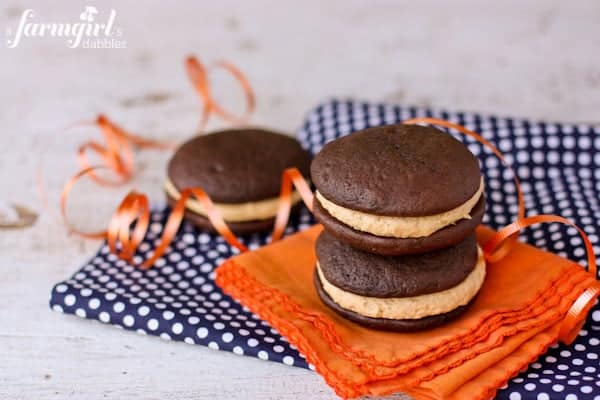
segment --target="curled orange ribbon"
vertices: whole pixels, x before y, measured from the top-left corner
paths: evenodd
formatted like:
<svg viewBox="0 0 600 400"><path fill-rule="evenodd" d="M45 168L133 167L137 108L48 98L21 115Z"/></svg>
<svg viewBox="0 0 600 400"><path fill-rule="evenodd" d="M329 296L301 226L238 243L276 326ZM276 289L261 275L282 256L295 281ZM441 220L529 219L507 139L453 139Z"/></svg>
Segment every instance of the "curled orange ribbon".
<svg viewBox="0 0 600 400"><path fill-rule="evenodd" d="M60 208L62 219L70 233L89 239L106 239L111 250L129 262L146 233L148 227L149 209L147 195L132 191L123 199L110 221L108 229L100 232L85 232L75 228L69 223L66 213L68 197L76 182L85 176L89 176L96 183L103 186L116 186L126 183L132 178L134 171L134 157L133 148L173 149L175 144L148 139L128 132L123 129L103 115L99 115L95 121L88 124L100 127L105 143L89 140L80 145L77 152L80 170L65 183L60 198ZM208 77L208 69L191 55L185 63L188 74L203 103L201 128L206 124L211 113L233 123L244 121L254 109L254 93L248 81L240 70L232 64L225 61L219 61L211 68L222 68L229 72L239 83L246 97L246 113L241 117L228 112L212 98ZM184 198L194 195L209 211L209 218L221 234L233 245L241 250L245 248L229 230L215 210L207 194L198 187L185 194ZM154 261L157 253L164 252L174 235L173 226L178 225L183 217L176 206L175 214L167 228L161 244L155 251ZM98 176L96 172L101 169L107 169L115 175L113 180ZM39 170L38 181L42 203L47 203ZM100 165L92 166L88 156L91 151L100 159ZM121 252L116 251L117 242L121 243ZM134 221L135 225L132 235L128 234ZM145 266L152 264L147 262Z"/></svg>
<svg viewBox="0 0 600 400"><path fill-rule="evenodd" d="M91 167L87 154L88 151L93 151L100 157L103 166L110 169L118 178L117 180L109 180L97 176L93 170L89 172L90 178L102 185L114 186L122 184L130 180L132 176L134 164L133 147L143 148L168 149L174 148L174 144L144 138L127 132L111 121L105 116L101 114L97 118L94 124L100 128L105 140L105 145L101 144L95 141L88 141L81 144L78 150L78 162L82 170L87 169Z"/></svg>
<svg viewBox="0 0 600 400"><path fill-rule="evenodd" d="M187 199L193 196L201 203L206 213L209 220L214 228L228 243L242 252L248 251L247 247L240 242L226 224L221 214L215 206L210 198L202 188L187 188L181 191L180 197L174 206L168 218L164 228L160 243L155 249L153 255L142 264L142 268L150 268L158 258L162 256L167 249L169 245L175 237L183 219L185 211Z"/></svg>
<svg viewBox="0 0 600 400"><path fill-rule="evenodd" d="M237 67L230 63L222 60L218 61L208 68L202 64L193 56L189 56L186 60L186 68L188 75L198 94L202 103L202 111L200 123L200 131L202 131L207 123L212 112L226 121L237 123L241 123L245 122L253 111L255 106L255 98L254 93L249 82L245 76ZM208 73L210 69L218 69L222 69L230 73L239 84L244 94L246 103L246 109L244 114L240 116L234 114L226 110L219 104L213 98L209 84Z"/></svg>
<svg viewBox="0 0 600 400"><path fill-rule="evenodd" d="M313 206L314 195L308 183L297 168L287 168L282 175L278 209L272 234L271 241L274 242L281 238L288 223L290 213L292 205L291 195L292 193L292 185L296 188L307 208L312 212Z"/></svg>
<svg viewBox="0 0 600 400"><path fill-rule="evenodd" d="M63 221L71 233L89 239L106 239L110 250L120 258L131 262L136 251L148 231L150 213L148 197L144 194L132 191L123 199L112 216L107 230L96 232L84 232L73 227L69 222L66 213L68 197L76 182L87 175L100 185L120 185L131 179L134 166L133 147L167 149L174 148L172 144L147 139L127 132L101 114L94 123L102 130L105 145L94 141L85 142L78 148L78 159L81 170L68 180L64 186L60 199L60 210ZM184 217L187 200L193 196L201 203L214 229L232 246L243 252L249 249L237 238L227 225L218 209L214 205L208 194L201 188L184 188L169 215L159 242L152 255L141 264L141 268L149 268L164 254L175 237ZM227 111L212 98L208 78L208 70L192 55L186 59L187 72L203 103L201 125L203 129L211 113L231 122L243 122L254 109L255 101L251 86L241 71L231 64L224 61L217 62L212 68L222 68L231 73L241 86L246 98L246 113L242 116L237 116ZM313 195L308 184L296 168L289 168L282 173L281 190L271 241L280 240L287 225L292 205L292 186L296 187L306 205L312 210ZM118 177L115 181L99 177L95 172L100 169L108 169ZM94 151L103 163L99 166L92 166L86 153L90 151Z"/></svg>
<svg viewBox="0 0 600 400"><path fill-rule="evenodd" d="M60 209L62 218L70 233L89 239L111 238L112 230L89 233L74 228L69 222L66 216L66 209L68 197L75 183L84 176L88 176L100 186L115 186L123 184L130 180L133 174L134 164L133 147L163 149L172 149L175 144L144 138L130 133L121 128L103 115L99 115L94 124L100 128L106 143L102 144L92 140L86 142L79 146L78 153L78 161L81 169L64 184L60 199ZM87 151L94 151L103 164L97 166L91 166L87 155ZM109 169L116 177L115 181L100 177L95 172L101 169Z"/></svg>
<svg viewBox="0 0 600 400"><path fill-rule="evenodd" d="M131 262L135 253L145 236L149 225L150 213L149 201L146 195L132 191L122 201L110 223L107 234L107 240L110 251L126 261ZM117 240L121 245L121 252L117 251ZM132 232L130 228L135 221L135 225Z"/></svg>
<svg viewBox="0 0 600 400"><path fill-rule="evenodd" d="M213 228L220 235L232 246L242 252L249 251L228 227L220 212L214 205L209 196L201 188L188 188L182 190L180 197L173 208L166 223L161 242L155 250L154 256L145 262L143 266L151 266L164 252L174 238L181 223L185 212L185 204L188 198L192 195L200 202ZM292 204L292 187L296 188L306 206L312 211L313 194L308 184L296 167L285 169L282 174L278 208L271 237L271 242L275 242L281 238L288 223Z"/></svg>
<svg viewBox="0 0 600 400"><path fill-rule="evenodd" d="M512 173L518 197L518 211L516 220L502 228L483 245L483 249L486 259L492 263L506 256L518 239L519 232L525 228L535 224L556 222L572 226L577 229L585 245L587 256L587 270L597 280L597 266L592 244L584 231L566 218L555 215L540 215L525 217L525 207L524 198L518 177L516 173L499 150L494 145L478 134L460 125L447 121L434 118L415 118L402 122L408 124L420 124L420 123L437 125L452 129L472 137L492 151ZM600 282L585 290L571 306L561 324L559 338L563 342L569 344L574 340L585 322L585 316L593 304L595 299L600 295Z"/></svg>
<svg viewBox="0 0 600 400"><path fill-rule="evenodd" d="M518 206L517 219L525 218L525 204L524 197L518 176L510 164L499 150L490 142L479 134L463 126L445 120L434 118L422 117L424 118L416 118L403 121L404 124L429 124L436 125L452 129L473 138L491 151L512 173L517 194ZM518 239L518 235L514 234L510 239L505 241L505 245L493 254L486 254L486 258L491 262L497 261L510 252L510 248L515 244Z"/></svg>
<svg viewBox="0 0 600 400"><path fill-rule="evenodd" d="M82 236L88 238L106 238L110 251L125 261L131 262L136 251L148 231L149 225L149 202L146 195L132 191L123 199L110 221L108 230L94 233L88 233L71 230ZM175 237L184 218L187 200L193 196L200 202L206 214L214 229L232 246L243 252L248 251L247 247L239 240L226 224L220 212L203 189L199 188L186 188L181 191L180 197L172 208L164 227L158 246L153 250L153 254L139 266L143 269L149 268L167 251L168 247ZM292 205L292 186L296 187L302 199L309 209L312 209L313 193L297 168L288 168L282 173L281 188L278 209L271 239L271 243L280 239L287 225ZM66 185L61 200L61 210L66 224L68 224L65 211L66 198L72 187L79 178L94 171L92 166L75 175ZM120 243L121 248L119 252L117 243Z"/></svg>
<svg viewBox="0 0 600 400"><path fill-rule="evenodd" d="M577 230L583 241L587 255L587 271L596 278L597 276L597 263L592 244L584 231L579 227L569 220L563 217L555 215L536 215L528 217L519 218L512 223L502 228L485 243L483 247L484 253L492 255L501 245L504 241L516 235L522 230L532 225L543 223L562 223L573 227ZM581 329L585 321L585 316L593 304L595 299L600 295L600 283L597 282L594 286L586 289L571 306L561 324L559 332L559 339L563 342L569 344L573 342Z"/></svg>
<svg viewBox="0 0 600 400"><path fill-rule="evenodd" d="M148 268L164 253L176 235L185 213L187 199L193 195L201 204L206 213L207 217L215 230L220 235L232 246L242 252L248 251L247 247L237 238L227 225L221 214L205 191L200 188L186 188L181 191L180 197L175 204L168 218L159 244L154 251L154 255L143 263L142 268ZM297 189L307 207L312 210L313 192L296 167L285 169L282 175L278 209L271 239L271 243L280 239L287 225L292 205L291 195L293 185Z"/></svg>

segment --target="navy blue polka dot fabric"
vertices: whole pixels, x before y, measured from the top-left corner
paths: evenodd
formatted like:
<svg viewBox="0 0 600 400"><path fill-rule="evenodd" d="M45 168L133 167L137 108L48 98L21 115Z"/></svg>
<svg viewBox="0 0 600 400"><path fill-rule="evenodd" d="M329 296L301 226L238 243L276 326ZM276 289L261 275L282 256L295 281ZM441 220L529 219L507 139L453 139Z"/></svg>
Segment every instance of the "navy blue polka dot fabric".
<svg viewBox="0 0 600 400"><path fill-rule="evenodd" d="M264 321L224 294L214 283L214 270L222 261L237 253L221 238L184 224L169 250L151 270L141 271L110 254L104 244L95 256L73 276L53 288L50 301L52 309L169 340L176 340L311 369L300 353ZM299 132L299 141L314 154L328 141L366 127L394 123L416 116L426 116L447 119L475 130L496 145L514 166L521 179L529 214L552 213L572 219L589 234L596 254L600 254L599 227L597 220L600 215L600 126L539 122L520 119L352 101L330 100L311 111ZM591 399L600 400L600 307L596 304L573 346L556 345L498 392L497 399ZM511 175L494 156L473 139L457 135L479 157L486 180L487 210L484 222L495 229L509 223L517 211L517 199ZM554 224L530 228L523 235L523 240L585 264L585 254L581 240L574 229ZM168 210L153 211L151 228L134 261L141 262L157 243ZM314 222L308 211L303 210L290 223L287 234L306 228ZM267 243L268 235L250 235L242 240L251 250Z"/></svg>

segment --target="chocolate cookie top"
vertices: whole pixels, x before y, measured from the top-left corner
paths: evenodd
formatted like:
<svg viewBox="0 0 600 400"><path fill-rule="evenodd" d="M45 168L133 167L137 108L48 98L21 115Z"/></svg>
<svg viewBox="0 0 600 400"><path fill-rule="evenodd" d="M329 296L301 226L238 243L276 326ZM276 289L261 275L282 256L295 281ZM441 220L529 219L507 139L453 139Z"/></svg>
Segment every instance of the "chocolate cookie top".
<svg viewBox="0 0 600 400"><path fill-rule="evenodd" d="M178 190L190 187L202 187L216 203L241 203L262 200L279 196L281 175L287 167L297 167L304 176L308 178L310 161L310 156L294 138L274 132L253 128L227 130L195 137L185 143L175 152L168 165L168 176Z"/></svg>
<svg viewBox="0 0 600 400"><path fill-rule="evenodd" d="M327 281L340 289L363 296L384 298L395 297L409 297L442 291L455 286L464 280L476 266L478 256L476 239L474 233L455 246L418 255L394 256L381 256L361 251L337 240L323 230L316 242L316 253L320 268Z"/></svg>
<svg viewBox="0 0 600 400"><path fill-rule="evenodd" d="M399 124L372 128L357 132L328 143L316 156L311 165L311 176L319 192L326 198L340 206L376 215L405 216L422 216L438 214L452 209L464 203L475 194L480 185L481 174L477 158L460 142L448 134L432 127Z"/></svg>

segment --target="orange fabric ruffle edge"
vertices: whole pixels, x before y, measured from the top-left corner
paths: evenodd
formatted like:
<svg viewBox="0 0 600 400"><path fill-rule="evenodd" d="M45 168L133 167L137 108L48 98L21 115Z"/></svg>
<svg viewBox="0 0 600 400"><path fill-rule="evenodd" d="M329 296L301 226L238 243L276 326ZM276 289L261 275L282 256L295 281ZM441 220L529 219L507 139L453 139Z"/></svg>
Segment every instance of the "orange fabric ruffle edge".
<svg viewBox="0 0 600 400"><path fill-rule="evenodd" d="M384 354L369 350L370 335L367 329L356 326L357 335L348 335L347 324L321 304L312 286L312 271L314 267L314 241L321 227L314 227L275 244L228 260L218 268L216 281L220 287L273 326L296 347L335 390L338 395L349 398L369 394L384 395L399 391L410 393L417 398L449 398L462 387L476 387L481 395L473 398L489 398L503 383L537 357L549 345L557 341L559 332L552 328L558 325L579 295L589 287L597 284L594 277L572 262L524 244L517 244L517 256L509 256L498 263L526 263L529 268L538 268L544 284L539 286L515 307L493 307L474 316L478 301L462 319L466 323L449 333L437 330L432 335L443 333L436 337L426 337L427 333L421 333L428 344L400 355ZM490 373L473 367L487 358L492 358L508 350L507 343L513 343L514 350L494 361L498 366L510 358L521 361L502 367L502 373L489 377ZM374 335L384 335L391 344L402 346L406 341L406 335L372 331ZM494 233L485 227L478 231L480 241L484 241ZM494 281L494 270L502 271L503 265L488 266L489 277ZM297 259L301 258L296 266L284 271L287 260ZM522 348L528 349L526 353L517 357ZM300 258L301 251L310 255ZM457 381L456 372L463 374ZM535 343L535 352L529 351ZM549 273L544 275L544 265ZM277 268L283 270L279 277Z"/></svg>

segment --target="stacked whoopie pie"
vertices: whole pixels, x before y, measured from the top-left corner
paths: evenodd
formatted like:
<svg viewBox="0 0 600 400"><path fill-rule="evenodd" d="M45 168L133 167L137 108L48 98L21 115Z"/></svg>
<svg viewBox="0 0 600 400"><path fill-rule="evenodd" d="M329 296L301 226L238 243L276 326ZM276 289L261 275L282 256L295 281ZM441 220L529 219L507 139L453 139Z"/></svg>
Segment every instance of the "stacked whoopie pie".
<svg viewBox="0 0 600 400"><path fill-rule="evenodd" d="M245 234L268 230L273 226L278 209L280 185L282 172L289 167L297 167L303 175L308 176L310 163L310 154L293 138L276 132L252 128L221 131L195 137L180 146L169 162L166 181L164 186L168 201L171 206L180 198L181 191L186 188L201 188L208 194L230 228L234 233ZM202 229L214 230L201 203L191 198L186 201L185 219ZM301 198L295 191L292 195L292 204L297 204Z"/></svg>
<svg viewBox="0 0 600 400"><path fill-rule="evenodd" d="M317 190L313 206L315 217L325 226L316 243L317 263L315 273L315 286L323 302L345 318L372 328L399 331L419 330L439 325L463 312L479 291L485 278L485 263L473 232L482 219L485 206L483 181L478 161L463 144L448 134L431 127L398 124L367 129L330 142L318 153L311 165L311 177Z"/></svg>

